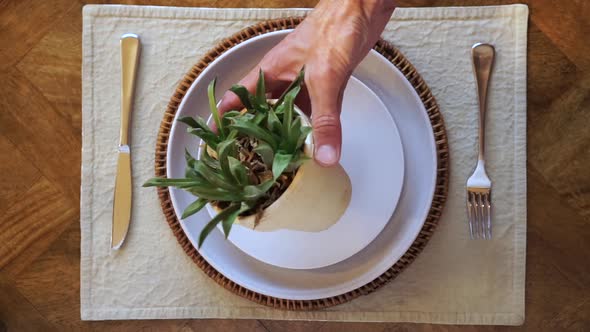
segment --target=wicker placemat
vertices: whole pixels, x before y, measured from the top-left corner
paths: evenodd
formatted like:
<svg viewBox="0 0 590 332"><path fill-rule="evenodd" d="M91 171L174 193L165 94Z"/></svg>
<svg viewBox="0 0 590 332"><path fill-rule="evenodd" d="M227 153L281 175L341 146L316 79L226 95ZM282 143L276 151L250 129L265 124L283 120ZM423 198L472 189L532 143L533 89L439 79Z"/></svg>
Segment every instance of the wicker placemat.
<svg viewBox="0 0 590 332"><path fill-rule="evenodd" d="M405 76L420 96L431 121L438 156L437 179L434 197L426 220L419 234L409 249L392 267L370 283L344 294L332 297L314 300L291 300L267 296L247 289L235 283L216 270L199 254L182 229L173 208L168 189L158 187L158 193L163 211L167 221L182 248L203 271L220 285L232 292L257 303L284 310L312 310L325 308L349 301L361 295L369 294L392 280L412 262L423 249L437 226L446 198L449 178L448 143L443 119L438 106L428 87L411 63L396 49L384 40L379 40L374 49L394 64ZM177 110L187 90L205 68L220 55L232 47L250 38L269 32L294 28L302 21L302 16L264 21L244 29L217 44L195 64L178 85L169 103L161 123L156 146L155 163L155 173L159 178L167 175L166 165L167 144L172 124Z"/></svg>

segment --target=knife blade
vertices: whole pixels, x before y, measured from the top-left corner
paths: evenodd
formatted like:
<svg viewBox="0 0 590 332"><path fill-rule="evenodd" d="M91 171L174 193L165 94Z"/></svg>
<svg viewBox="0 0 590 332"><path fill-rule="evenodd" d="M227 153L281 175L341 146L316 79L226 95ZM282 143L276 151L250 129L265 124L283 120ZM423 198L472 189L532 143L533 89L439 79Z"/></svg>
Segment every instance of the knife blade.
<svg viewBox="0 0 590 332"><path fill-rule="evenodd" d="M129 143L129 121L132 108L135 85L135 79L137 70L140 48L139 36L132 34L124 34L121 38L120 42L121 52L121 117L120 138L118 152L117 170L116 174L114 196L112 225L111 248L115 250L120 249L126 237L131 219L132 191L131 154Z"/></svg>

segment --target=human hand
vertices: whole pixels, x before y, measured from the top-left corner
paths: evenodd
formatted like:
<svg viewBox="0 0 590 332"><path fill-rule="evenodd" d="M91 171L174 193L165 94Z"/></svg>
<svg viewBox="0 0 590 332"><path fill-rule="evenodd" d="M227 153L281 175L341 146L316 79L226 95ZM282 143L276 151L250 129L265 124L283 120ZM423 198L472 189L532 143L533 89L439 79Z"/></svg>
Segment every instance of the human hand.
<svg viewBox="0 0 590 332"><path fill-rule="evenodd" d="M295 78L301 69L305 65L305 86L295 102L304 112L311 115L315 147L314 158L320 165L331 166L339 162L342 140L341 135L340 114L344 90L352 72L377 41L395 7L392 0L346 0L340 1L322 0L305 20L290 34L265 55L258 65L239 82L254 93L260 68L264 72L267 91L275 98L279 96ZM221 113L242 107L239 97L230 92L225 92L219 107Z"/></svg>

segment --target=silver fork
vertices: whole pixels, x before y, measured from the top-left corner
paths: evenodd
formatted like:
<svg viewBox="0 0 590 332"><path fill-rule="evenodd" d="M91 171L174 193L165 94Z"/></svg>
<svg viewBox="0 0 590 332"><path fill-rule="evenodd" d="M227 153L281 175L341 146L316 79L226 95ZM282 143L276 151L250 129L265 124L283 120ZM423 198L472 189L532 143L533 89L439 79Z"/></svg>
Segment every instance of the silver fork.
<svg viewBox="0 0 590 332"><path fill-rule="evenodd" d="M474 172L468 179L466 184L467 194L466 202L470 236L473 239L491 239L492 235L491 214L492 209L491 196L491 181L488 176L485 169L484 153L485 131L485 122L486 106L488 83L490 78L494 60L495 53L494 46L487 44L478 43L472 46L472 59L474 74L476 79L479 103L479 150L478 161Z"/></svg>

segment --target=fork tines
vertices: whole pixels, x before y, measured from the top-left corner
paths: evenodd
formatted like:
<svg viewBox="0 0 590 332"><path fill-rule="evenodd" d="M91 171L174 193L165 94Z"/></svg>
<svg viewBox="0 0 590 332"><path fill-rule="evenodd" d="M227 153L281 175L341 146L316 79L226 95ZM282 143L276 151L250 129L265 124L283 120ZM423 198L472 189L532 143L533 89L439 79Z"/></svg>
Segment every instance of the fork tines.
<svg viewBox="0 0 590 332"><path fill-rule="evenodd" d="M470 188L467 192L467 210L469 225L470 237L473 239L492 239L491 213L491 193L490 189L484 188Z"/></svg>

